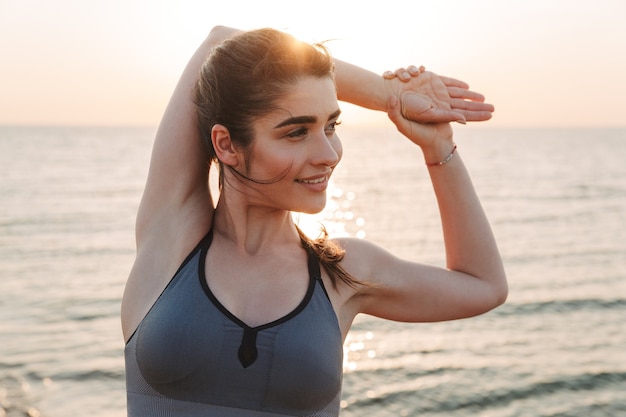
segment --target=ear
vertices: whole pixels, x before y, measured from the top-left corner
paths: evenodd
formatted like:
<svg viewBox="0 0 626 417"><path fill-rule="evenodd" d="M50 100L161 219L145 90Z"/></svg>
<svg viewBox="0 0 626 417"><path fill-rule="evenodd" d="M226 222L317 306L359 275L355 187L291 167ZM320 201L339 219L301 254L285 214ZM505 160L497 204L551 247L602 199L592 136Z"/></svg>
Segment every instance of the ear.
<svg viewBox="0 0 626 417"><path fill-rule="evenodd" d="M225 126L218 124L213 126L211 133L211 138L214 150L217 157L223 164L233 167L238 167L240 160L240 154L236 149L232 141L229 131Z"/></svg>

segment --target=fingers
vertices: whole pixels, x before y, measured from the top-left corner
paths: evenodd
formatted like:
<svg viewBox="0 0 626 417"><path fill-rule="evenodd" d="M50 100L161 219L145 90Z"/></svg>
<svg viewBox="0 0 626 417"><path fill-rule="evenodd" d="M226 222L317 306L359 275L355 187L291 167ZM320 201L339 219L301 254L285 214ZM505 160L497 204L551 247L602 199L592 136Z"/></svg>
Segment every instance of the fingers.
<svg viewBox="0 0 626 417"><path fill-rule="evenodd" d="M467 121L485 121L491 119L492 114L495 109L493 105L487 103L471 101L467 101L460 99L452 99L450 104L453 111L463 114Z"/></svg>
<svg viewBox="0 0 626 417"><path fill-rule="evenodd" d="M464 116L466 121L471 122L475 122L486 121L491 119L493 115L492 112L486 111L475 111L471 110L473 111L459 111L460 114L461 112Z"/></svg>
<svg viewBox="0 0 626 417"><path fill-rule="evenodd" d="M453 87L446 85L448 93L451 98L456 98L474 101L479 102L484 102L485 98L482 94L466 89L458 87Z"/></svg>
<svg viewBox="0 0 626 417"><path fill-rule="evenodd" d="M478 101L469 101L462 99L453 98L450 102L451 109L456 112L463 114L467 121L485 121L492 118L492 114L495 110L494 106L491 104Z"/></svg>
<svg viewBox="0 0 626 417"><path fill-rule="evenodd" d="M438 76L448 89L451 97L466 98L464 99L479 101L484 101L484 97L482 94L470 91L468 84L460 80L454 78L442 76ZM383 74L383 78L389 80L397 77L399 80L404 82L409 81L412 77L416 77L425 72L425 66L416 67L415 65L411 65L406 68L399 68L394 71L387 70Z"/></svg>
<svg viewBox="0 0 626 417"><path fill-rule="evenodd" d="M452 109L460 110L479 111L486 111L493 112L495 109L492 104L476 101L471 101L455 98L450 99L450 105Z"/></svg>
<svg viewBox="0 0 626 417"><path fill-rule="evenodd" d="M466 90L469 89L469 85L466 83L460 80L444 76L439 76L440 78L447 87L455 87Z"/></svg>
<svg viewBox="0 0 626 417"><path fill-rule="evenodd" d="M423 79L425 83L431 82L433 86L440 85L443 90L438 93L441 95L425 93L421 94L414 92L406 92L398 97L400 108L399 112L405 119L422 124L458 122L464 124L469 121L485 121L491 119L494 106L485 102L485 98L482 94L469 90L469 85L461 80L448 77L444 77L431 73L426 73ZM425 72L424 66L417 67L412 65L405 68L399 68L394 71L387 71L383 74L384 78L390 80L396 78L402 82L407 82Z"/></svg>
<svg viewBox="0 0 626 417"><path fill-rule="evenodd" d="M388 117L395 125L398 131L411 141L421 147L428 146L438 140L444 138L448 138L452 136L452 131L449 123L424 123L412 121L403 116L401 109L401 105L400 100L393 95L388 102ZM436 110L432 109L425 113L430 113Z"/></svg>
<svg viewBox="0 0 626 417"><path fill-rule="evenodd" d="M388 116L395 124L405 118L404 117L401 110L401 106L400 102L396 96L391 96L387 104L387 110Z"/></svg>
<svg viewBox="0 0 626 417"><path fill-rule="evenodd" d="M400 68L393 71L385 71L383 74L383 78L390 80L389 79L397 78L402 81L407 81L411 79L412 75L412 74L408 69Z"/></svg>
<svg viewBox="0 0 626 417"><path fill-rule="evenodd" d="M406 68L399 68L394 71L386 71L382 74L384 79L390 79L397 78L400 80L405 82L410 80L413 77L417 76L425 71L425 67L423 66L418 67L411 65Z"/></svg>
<svg viewBox="0 0 626 417"><path fill-rule="evenodd" d="M413 76L417 76L422 73L425 72L425 68L423 65L419 67L413 66L415 65L410 65L407 69L409 73Z"/></svg>
<svg viewBox="0 0 626 417"><path fill-rule="evenodd" d="M462 124L466 124L467 120L463 112L458 112L453 109L451 110L434 108L430 115L430 119L427 123L445 123L456 122Z"/></svg>
<svg viewBox="0 0 626 417"><path fill-rule="evenodd" d="M397 97L393 96L389 99L388 105L387 114L389 118L394 124L398 131L406 135L410 134L411 130L411 121L404 117L401 110L401 106L400 102Z"/></svg>
<svg viewBox="0 0 626 417"><path fill-rule="evenodd" d="M482 94L468 90L462 87L446 85L448 86L448 93L450 96L450 106L453 111L463 114L466 121L474 122L481 121L486 121L492 118L492 114L495 110L494 105L484 102L485 98Z"/></svg>
<svg viewBox="0 0 626 417"><path fill-rule="evenodd" d="M425 113L431 112L434 108L432 100L426 99L421 95L411 92L405 92L399 97L401 104L402 115L406 118L418 122L430 122L429 117L431 116Z"/></svg>

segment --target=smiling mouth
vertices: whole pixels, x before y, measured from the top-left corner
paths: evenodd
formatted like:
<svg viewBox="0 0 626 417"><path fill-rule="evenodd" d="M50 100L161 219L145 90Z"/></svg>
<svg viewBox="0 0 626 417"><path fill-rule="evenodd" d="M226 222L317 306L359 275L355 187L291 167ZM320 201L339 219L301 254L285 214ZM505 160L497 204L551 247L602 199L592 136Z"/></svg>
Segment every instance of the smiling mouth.
<svg viewBox="0 0 626 417"><path fill-rule="evenodd" d="M327 180L327 177L325 176L317 179L305 180L299 180L297 181L303 183L308 184L318 184L323 182Z"/></svg>

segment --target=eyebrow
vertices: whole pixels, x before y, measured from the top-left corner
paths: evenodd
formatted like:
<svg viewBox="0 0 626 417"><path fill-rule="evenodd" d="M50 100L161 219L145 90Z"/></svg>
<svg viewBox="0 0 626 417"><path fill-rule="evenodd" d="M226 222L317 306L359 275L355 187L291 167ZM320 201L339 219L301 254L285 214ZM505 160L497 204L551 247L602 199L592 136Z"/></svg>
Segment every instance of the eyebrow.
<svg viewBox="0 0 626 417"><path fill-rule="evenodd" d="M273 128L279 128L291 125L300 124L309 124L317 122L317 116L297 116L295 117L291 117L281 122ZM334 113L330 114L327 120L331 120L337 118L341 114L341 110L337 109Z"/></svg>

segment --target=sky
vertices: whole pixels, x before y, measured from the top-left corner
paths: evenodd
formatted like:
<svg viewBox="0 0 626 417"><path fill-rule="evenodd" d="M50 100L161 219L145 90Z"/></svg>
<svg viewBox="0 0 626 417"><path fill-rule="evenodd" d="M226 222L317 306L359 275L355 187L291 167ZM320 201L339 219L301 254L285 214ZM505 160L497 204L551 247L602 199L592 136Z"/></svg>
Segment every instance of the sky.
<svg viewBox="0 0 626 417"><path fill-rule="evenodd" d="M0 125L127 125L156 126L186 61L214 25L224 25L245 29L273 27L293 34L306 41L332 40L328 45L333 55L378 73L410 64L423 65L432 72L465 80L497 107L489 126L520 127L581 126L626 126L626 0L597 0L589 3L569 0L422 0L383 2L327 0L300 2L293 0L200 1L184 0L0 0ZM348 107L348 114L358 120L379 120L368 113Z"/></svg>

